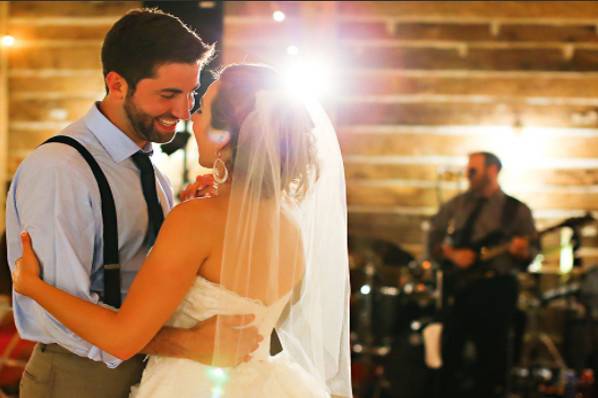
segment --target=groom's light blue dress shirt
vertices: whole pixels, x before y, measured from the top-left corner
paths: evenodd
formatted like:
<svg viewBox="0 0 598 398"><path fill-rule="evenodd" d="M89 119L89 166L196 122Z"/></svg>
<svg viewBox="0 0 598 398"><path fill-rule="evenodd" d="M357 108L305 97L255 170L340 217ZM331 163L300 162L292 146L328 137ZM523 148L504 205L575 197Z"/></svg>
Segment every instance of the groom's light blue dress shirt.
<svg viewBox="0 0 598 398"><path fill-rule="evenodd" d="M22 251L19 235L25 229L31 234L33 246L42 264L44 281L93 303L101 302L103 287L103 252L101 202L99 189L89 166L74 148L61 143L51 143L40 146L22 162L15 175L8 194L6 213L8 256L11 269ZM141 185L139 172L130 157L141 149L102 114L95 104L86 116L67 127L60 133L77 139L92 154L106 176L113 194L117 212L119 249L121 268L121 294L123 298L149 250L145 239L148 228L148 212ZM32 300L19 294L13 293L14 312L17 328L22 338L48 344L56 343L78 355L105 362L111 368L119 365L121 361L78 337ZM173 207L172 191L167 179L156 169L158 195L165 214ZM151 144L143 150L150 153Z"/></svg>

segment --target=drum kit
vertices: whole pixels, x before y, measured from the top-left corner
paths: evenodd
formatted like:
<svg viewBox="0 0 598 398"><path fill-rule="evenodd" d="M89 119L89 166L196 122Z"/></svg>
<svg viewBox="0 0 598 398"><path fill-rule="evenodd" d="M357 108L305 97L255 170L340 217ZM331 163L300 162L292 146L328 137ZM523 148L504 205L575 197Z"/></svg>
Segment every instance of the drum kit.
<svg viewBox="0 0 598 398"><path fill-rule="evenodd" d="M351 325L352 371L355 397L382 398L390 397L413 398L439 396L436 390L438 373L425 364L424 328L437 320L442 309L443 289L443 272L440 265L427 260L419 261L393 243L367 237L349 237L352 296L351 294ZM528 286L521 282L520 313L524 319L520 331L514 330L515 355L519 351L519 361L513 359L513 370L511 391L528 391L518 397L545 397L534 393L550 383L544 380L552 368L552 383L556 373L562 380L571 366L566 354L567 348L562 345L556 346L541 329L539 317L546 317L544 311L550 303L561 298L571 298L584 293L588 312L597 312L588 317L597 320L587 323L593 325L598 321L598 269L583 276L583 288L575 281L565 284L560 283L558 288L552 290L540 289L540 279L547 276L522 273L519 279L529 281ZM547 351L554 365L539 364L534 358L537 345ZM584 218L583 222L576 220L575 227L594 220ZM569 225L565 222L551 228L555 230ZM591 330L598 336L598 327L592 326ZM562 333L567 339L568 331L563 329ZM598 357L598 349L592 349Z"/></svg>
<svg viewBox="0 0 598 398"><path fill-rule="evenodd" d="M405 340L416 350L423 350L422 329L433 321L441 304L441 291L442 271L431 261L417 261L409 254L393 243L367 238L352 238L350 240L350 257L352 293L351 300L351 341L353 360L353 377L356 395L360 397L382 397L385 390L390 390L396 381L388 371L388 363L396 353L398 340Z"/></svg>

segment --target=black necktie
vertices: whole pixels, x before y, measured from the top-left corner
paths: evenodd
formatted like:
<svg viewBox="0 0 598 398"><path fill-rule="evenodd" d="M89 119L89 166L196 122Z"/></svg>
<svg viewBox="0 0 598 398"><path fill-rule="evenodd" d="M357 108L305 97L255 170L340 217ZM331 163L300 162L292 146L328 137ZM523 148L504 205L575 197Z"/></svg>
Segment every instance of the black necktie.
<svg viewBox="0 0 598 398"><path fill-rule="evenodd" d="M465 222L460 235L461 245L466 246L470 245L473 231L474 224L478 217L484 204L486 203L487 199L483 197L479 197L476 202L471 212Z"/></svg>
<svg viewBox="0 0 598 398"><path fill-rule="evenodd" d="M148 230L148 240L150 247L154 243L164 218L163 211L158 199L154 171L151 161L146 153L138 152L132 156L132 159L140 171L140 175L143 193L145 200L147 204L149 220Z"/></svg>

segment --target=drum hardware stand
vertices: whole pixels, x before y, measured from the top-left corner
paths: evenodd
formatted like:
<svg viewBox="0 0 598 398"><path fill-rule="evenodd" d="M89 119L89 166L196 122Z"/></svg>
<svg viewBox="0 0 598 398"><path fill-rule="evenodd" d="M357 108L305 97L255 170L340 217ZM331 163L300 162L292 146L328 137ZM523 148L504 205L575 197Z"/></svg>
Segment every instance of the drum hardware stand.
<svg viewBox="0 0 598 398"><path fill-rule="evenodd" d="M436 277L436 291L434 292L436 304L436 309L439 313L443 308L444 304L443 299L444 288L443 283L444 272L440 268L437 270Z"/></svg>
<svg viewBox="0 0 598 398"><path fill-rule="evenodd" d="M375 286L375 282L374 278L376 271L376 257L374 253L368 253L367 260L364 266L364 271L365 277L364 284L360 287L360 291L363 301L363 310L359 315L359 335L363 343L353 345L352 351L362 355L362 360L368 375L365 385L360 387L358 394L359 397L365 396L374 398L379 397L381 392L379 384L376 380L380 377L375 374L375 366L373 358L374 352L374 340L372 319L373 311L373 298Z"/></svg>
<svg viewBox="0 0 598 398"><path fill-rule="evenodd" d="M521 368L516 368L512 370L513 375L517 373L524 377L530 378L539 377L547 381L551 378L551 369L541 368L532 373L530 371L534 364L531 360L533 350L543 347L550 356L550 360L559 370L560 383L564 386L568 367L562 355L553 340L548 334L541 331L540 322L541 312L545 304L552 298L549 294L547 299L541 298L537 298L529 304L527 310L529 322L529 333L528 337L524 342L524 347L522 354ZM536 386L527 384L525 395L526 398L529 393L529 388L536 389ZM555 290L558 293L564 292L563 288ZM509 384L511 384L511 377L509 377ZM559 297L562 295L558 294L554 297ZM565 294L571 294L568 290Z"/></svg>
<svg viewBox="0 0 598 398"><path fill-rule="evenodd" d="M380 359L388 355L391 349L391 344L383 339L378 342L375 327L376 323L374 318L375 310L374 306L378 304L376 300L377 295L388 296L398 296L400 292L398 288L393 286L379 286L378 275L381 259L374 250L366 250L363 271L364 278L363 283L358 289L361 301L362 308L357 317L359 326L357 330L359 341L352 346L352 352L361 355L360 361L363 365L367 374L366 381L356 390L356 396L366 398L380 398L384 391L389 388L389 383L381 367Z"/></svg>

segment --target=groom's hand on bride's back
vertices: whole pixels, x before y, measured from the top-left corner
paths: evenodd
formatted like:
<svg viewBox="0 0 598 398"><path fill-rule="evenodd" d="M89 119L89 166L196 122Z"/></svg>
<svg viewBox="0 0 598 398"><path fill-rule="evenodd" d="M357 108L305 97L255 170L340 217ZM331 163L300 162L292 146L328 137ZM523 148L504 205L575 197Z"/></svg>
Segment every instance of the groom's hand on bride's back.
<svg viewBox="0 0 598 398"><path fill-rule="evenodd" d="M196 360L209 365L221 367L231 367L247 361L251 359L251 355L258 347L263 338L258 332L257 328L251 324L255 319L254 315L215 316L204 321L189 330L196 337L195 341L201 346L198 350L199 356Z"/></svg>

